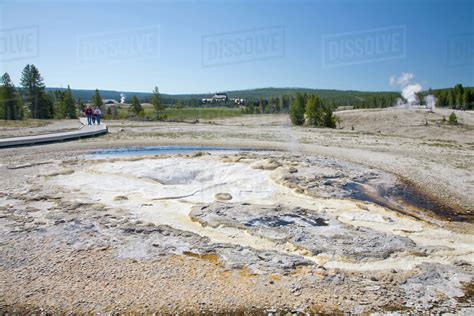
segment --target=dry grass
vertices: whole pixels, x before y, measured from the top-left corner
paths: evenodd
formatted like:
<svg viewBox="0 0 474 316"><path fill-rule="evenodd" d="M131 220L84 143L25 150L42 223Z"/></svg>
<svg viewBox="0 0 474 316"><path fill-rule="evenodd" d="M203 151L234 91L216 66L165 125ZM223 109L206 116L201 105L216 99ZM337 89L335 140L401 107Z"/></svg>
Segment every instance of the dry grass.
<svg viewBox="0 0 474 316"><path fill-rule="evenodd" d="M38 127L45 126L52 123L51 122L50 120L29 119L26 120L0 120L0 128L15 128L34 127Z"/></svg>

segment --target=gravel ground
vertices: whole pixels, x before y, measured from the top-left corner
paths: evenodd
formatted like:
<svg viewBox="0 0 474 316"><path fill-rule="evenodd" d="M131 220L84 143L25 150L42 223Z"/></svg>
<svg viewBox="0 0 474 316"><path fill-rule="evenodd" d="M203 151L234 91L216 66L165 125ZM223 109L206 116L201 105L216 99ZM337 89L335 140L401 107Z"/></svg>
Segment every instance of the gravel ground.
<svg viewBox="0 0 474 316"><path fill-rule="evenodd" d="M21 136L30 136L61 132L70 131L78 129L83 125L77 120L58 120L52 121L32 120L25 123L33 125L29 127L22 126L24 122L20 121L21 122L10 121L8 125L2 125L2 121L0 121L0 138L16 137Z"/></svg>

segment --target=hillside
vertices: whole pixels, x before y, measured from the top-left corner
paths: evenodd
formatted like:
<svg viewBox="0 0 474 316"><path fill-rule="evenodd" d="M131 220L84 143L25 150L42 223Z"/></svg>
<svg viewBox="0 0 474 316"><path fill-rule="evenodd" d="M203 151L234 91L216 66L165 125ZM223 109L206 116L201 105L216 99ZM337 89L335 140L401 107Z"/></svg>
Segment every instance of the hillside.
<svg viewBox="0 0 474 316"><path fill-rule="evenodd" d="M303 88L276 88L270 87L268 88L263 88L244 90L220 91L227 94L231 98L243 98L249 100L255 100L259 98L266 99L283 95L296 95L296 93L318 94L322 99L328 99L343 105L351 105L362 102L368 101L374 97L384 97L396 99L400 94L396 92L368 92L348 90L315 89ZM123 92L111 90L99 90L103 99L113 99L120 100L120 94L123 93L128 99L135 95L140 99L146 101L151 95L151 93L141 92ZM213 95L208 93L204 94L161 94L165 103L172 104L179 100L199 100ZM91 100L94 90L73 89L72 91L75 98L79 98L86 101ZM64 90L64 88L59 88L51 87L46 89L47 91Z"/></svg>

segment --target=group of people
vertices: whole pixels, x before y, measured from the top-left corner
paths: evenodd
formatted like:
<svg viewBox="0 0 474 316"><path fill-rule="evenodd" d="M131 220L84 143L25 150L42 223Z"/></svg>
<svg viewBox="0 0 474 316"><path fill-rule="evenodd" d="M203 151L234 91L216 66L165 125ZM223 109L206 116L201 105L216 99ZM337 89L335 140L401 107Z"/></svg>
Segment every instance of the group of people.
<svg viewBox="0 0 474 316"><path fill-rule="evenodd" d="M100 125L101 121L101 117L102 113L99 107L91 108L93 107L89 106L85 109L84 114L87 118L87 121L88 125L95 125L97 121L97 125Z"/></svg>

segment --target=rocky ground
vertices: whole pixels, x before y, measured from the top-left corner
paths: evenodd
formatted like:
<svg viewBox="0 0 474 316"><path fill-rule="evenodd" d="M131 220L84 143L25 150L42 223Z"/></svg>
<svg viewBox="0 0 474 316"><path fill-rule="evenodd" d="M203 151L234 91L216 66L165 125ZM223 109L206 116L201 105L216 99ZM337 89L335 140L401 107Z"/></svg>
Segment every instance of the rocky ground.
<svg viewBox="0 0 474 316"><path fill-rule="evenodd" d="M290 127L284 116L254 116L216 121L212 124L109 122L110 134L103 137L64 143L0 150L2 179L0 189L0 310L10 312L228 312L259 313L276 311L323 312L385 312L389 311L472 312L474 238L472 234L473 152L472 113L460 113L461 126L442 125L442 113L388 109L340 113L343 129L333 130ZM275 151L188 155L164 157L130 157L101 160L88 160L81 156L94 149L114 147L169 144L271 149Z"/></svg>

